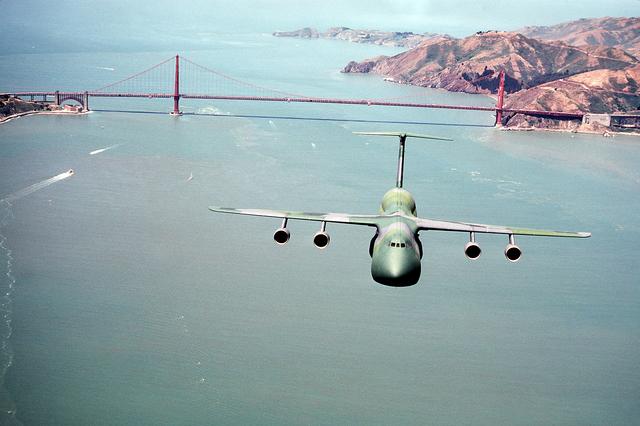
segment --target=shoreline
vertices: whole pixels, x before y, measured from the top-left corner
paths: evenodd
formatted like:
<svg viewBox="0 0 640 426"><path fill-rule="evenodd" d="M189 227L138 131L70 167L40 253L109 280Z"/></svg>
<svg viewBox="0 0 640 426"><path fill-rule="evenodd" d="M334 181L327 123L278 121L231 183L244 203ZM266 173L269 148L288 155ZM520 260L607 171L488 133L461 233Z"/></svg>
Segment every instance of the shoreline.
<svg viewBox="0 0 640 426"><path fill-rule="evenodd" d="M550 132L572 134L583 134L598 135L604 138L612 138L618 136L625 136L640 137L640 132L622 132L610 130L603 132L592 130L568 130L548 128L538 128L534 127L528 128L523 128L499 126L498 130L506 132Z"/></svg>
<svg viewBox="0 0 640 426"><path fill-rule="evenodd" d="M59 110L61 111L37 111L28 111L14 114L3 117L0 118L0 125L11 121L15 119L27 116L34 115L83 115L88 114L92 111L86 111L78 112Z"/></svg>

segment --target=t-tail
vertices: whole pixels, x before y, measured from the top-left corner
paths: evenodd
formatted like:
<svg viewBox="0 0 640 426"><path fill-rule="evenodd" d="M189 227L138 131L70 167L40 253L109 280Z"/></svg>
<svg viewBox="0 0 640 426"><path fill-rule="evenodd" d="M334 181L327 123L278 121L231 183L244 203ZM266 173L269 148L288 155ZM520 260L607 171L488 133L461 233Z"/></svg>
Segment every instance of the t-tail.
<svg viewBox="0 0 640 426"><path fill-rule="evenodd" d="M398 162L396 186L398 188L402 188L403 186L404 159L405 153L405 144L407 137L419 138L426 139L446 141L452 141L452 139L427 135L399 132L352 132L355 134L362 135L385 136L394 136L399 137L399 149Z"/></svg>

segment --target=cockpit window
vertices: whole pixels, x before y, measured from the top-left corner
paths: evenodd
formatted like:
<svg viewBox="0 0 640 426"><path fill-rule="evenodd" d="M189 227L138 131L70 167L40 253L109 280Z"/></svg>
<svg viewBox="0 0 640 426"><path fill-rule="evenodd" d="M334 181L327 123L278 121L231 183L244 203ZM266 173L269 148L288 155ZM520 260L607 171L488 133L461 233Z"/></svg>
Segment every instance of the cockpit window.
<svg viewBox="0 0 640 426"><path fill-rule="evenodd" d="M389 245L391 247L402 248L406 248L407 246L407 244L406 243L394 242L390 242Z"/></svg>

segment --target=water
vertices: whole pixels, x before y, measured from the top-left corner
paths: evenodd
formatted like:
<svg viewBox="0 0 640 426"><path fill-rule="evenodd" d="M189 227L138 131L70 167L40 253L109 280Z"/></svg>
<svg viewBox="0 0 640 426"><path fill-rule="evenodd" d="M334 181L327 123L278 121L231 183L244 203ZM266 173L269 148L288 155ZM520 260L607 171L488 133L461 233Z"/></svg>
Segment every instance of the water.
<svg viewBox="0 0 640 426"><path fill-rule="evenodd" d="M516 133L493 130L491 113L348 106L183 101L185 112L204 114L169 117L170 101L93 101L93 107L102 111L79 117L29 116L0 126L0 260L5 374L0 423L33 425L148 424L632 424L640 415L638 264L634 257L639 236L640 145L636 138L548 133ZM419 214L431 218L594 232L590 240L519 238L524 258L514 265L501 256L507 239L496 236L478 236L484 255L475 263L462 254L466 234L424 233L423 275L417 286L403 289L388 288L372 282L367 250L371 229L330 224L331 246L320 252L310 243L316 224L291 222L292 240L280 248L270 238L279 220L213 215L207 205L373 213L383 193L395 182L396 141L355 136L352 131L404 130L453 137L456 142L408 141L405 185L417 198ZM339 74L338 70L350 60L397 52L393 49L333 42L278 39L263 34L217 35L209 49L180 53L197 62L258 84L307 94L346 97L396 97L421 92L434 102L491 105L492 99L383 83L378 77ZM98 87L176 54L168 52L20 54L0 56L0 73L8 87ZM49 180L71 169L75 174L59 181ZM123 110L154 110L159 114L113 112Z"/></svg>

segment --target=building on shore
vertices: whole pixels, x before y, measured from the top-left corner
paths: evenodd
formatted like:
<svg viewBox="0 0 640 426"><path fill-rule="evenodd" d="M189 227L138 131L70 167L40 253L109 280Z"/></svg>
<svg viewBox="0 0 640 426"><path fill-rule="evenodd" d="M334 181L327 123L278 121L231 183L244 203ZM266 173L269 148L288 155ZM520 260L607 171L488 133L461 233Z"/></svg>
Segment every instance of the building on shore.
<svg viewBox="0 0 640 426"><path fill-rule="evenodd" d="M617 113L611 115L611 127L615 129L615 128L626 129L640 129L640 110L639 112L629 113Z"/></svg>

